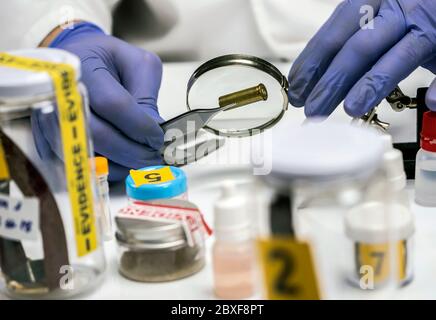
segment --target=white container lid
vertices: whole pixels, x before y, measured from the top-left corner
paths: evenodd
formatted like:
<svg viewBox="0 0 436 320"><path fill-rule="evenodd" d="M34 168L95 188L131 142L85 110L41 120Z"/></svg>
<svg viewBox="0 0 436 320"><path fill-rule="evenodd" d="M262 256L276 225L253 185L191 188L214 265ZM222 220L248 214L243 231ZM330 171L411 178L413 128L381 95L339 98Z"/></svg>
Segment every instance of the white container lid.
<svg viewBox="0 0 436 320"><path fill-rule="evenodd" d="M391 241L396 241L409 239L413 234L415 230L413 216L408 208L400 204L394 203L388 206L381 202L368 202L354 208L349 211L345 218L345 225L346 235L353 241L363 243L385 243Z"/></svg>
<svg viewBox="0 0 436 320"><path fill-rule="evenodd" d="M366 176L371 174L382 165L384 145L380 135L373 130L344 123L337 123L326 122L322 123L310 123L296 128L294 124L282 125L272 132L272 151L264 148L263 152L255 151L255 155L261 155L266 159L265 163L272 163L272 176L283 180L304 179L328 180L343 177L348 178Z"/></svg>
<svg viewBox="0 0 436 320"><path fill-rule="evenodd" d="M50 95L54 91L51 79L47 73L27 71L8 67L0 66L0 97L5 98L10 98L29 97L43 95ZM58 49L44 48L39 48L35 49L11 51L7 53L18 56L29 57L57 63L65 63L70 65L75 69L77 81L81 76L81 64L78 57L66 51Z"/></svg>

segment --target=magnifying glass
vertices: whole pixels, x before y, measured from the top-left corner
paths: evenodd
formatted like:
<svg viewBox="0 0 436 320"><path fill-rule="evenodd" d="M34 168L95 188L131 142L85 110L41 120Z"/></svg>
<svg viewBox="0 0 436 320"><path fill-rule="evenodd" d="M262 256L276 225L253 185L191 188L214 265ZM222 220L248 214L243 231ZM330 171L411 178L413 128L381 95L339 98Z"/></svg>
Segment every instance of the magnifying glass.
<svg viewBox="0 0 436 320"><path fill-rule="evenodd" d="M165 134L165 150L169 145L179 146L183 143L176 143L177 139L185 143L203 129L225 137L244 137L259 133L277 123L283 116L288 107L288 81L275 66L264 60L253 56L238 54L234 54L217 57L204 63L196 70L188 81L186 103L189 111L161 124ZM167 151L164 158L168 157Z"/></svg>

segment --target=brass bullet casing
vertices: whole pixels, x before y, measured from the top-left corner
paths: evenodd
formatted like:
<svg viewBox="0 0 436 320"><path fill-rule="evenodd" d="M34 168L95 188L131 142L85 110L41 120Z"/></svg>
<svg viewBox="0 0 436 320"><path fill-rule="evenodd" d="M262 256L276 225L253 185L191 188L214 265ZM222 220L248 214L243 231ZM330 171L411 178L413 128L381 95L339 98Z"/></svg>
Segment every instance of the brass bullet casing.
<svg viewBox="0 0 436 320"><path fill-rule="evenodd" d="M226 109L225 111L240 107L261 101L266 101L268 98L268 93L266 88L264 84L260 83L259 85L239 91L222 96L219 99L219 106Z"/></svg>

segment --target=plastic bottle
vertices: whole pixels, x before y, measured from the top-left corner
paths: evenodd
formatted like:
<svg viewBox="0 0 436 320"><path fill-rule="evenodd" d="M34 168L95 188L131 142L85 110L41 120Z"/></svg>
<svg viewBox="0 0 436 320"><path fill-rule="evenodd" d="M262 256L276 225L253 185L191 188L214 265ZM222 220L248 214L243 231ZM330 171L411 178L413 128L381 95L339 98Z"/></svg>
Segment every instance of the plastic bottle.
<svg viewBox="0 0 436 320"><path fill-rule="evenodd" d="M423 125L421 135L421 149L417 152L416 163L415 188L415 200L417 204L429 207L436 207L436 112L425 112L423 118Z"/></svg>
<svg viewBox="0 0 436 320"><path fill-rule="evenodd" d="M105 157L95 157L95 162L97 182L98 190L99 202L99 206L101 214L101 222L103 239L107 241L112 240L113 236L112 219L110 208L109 188L108 177L109 172L108 161Z"/></svg>
<svg viewBox="0 0 436 320"><path fill-rule="evenodd" d="M217 297L224 299L241 299L248 298L255 293L255 256L254 243L252 237L252 229L249 217L249 208L247 199L238 193L234 184L228 183L223 186L223 190L221 198L215 203L215 233L216 241L214 245L213 252L214 290Z"/></svg>

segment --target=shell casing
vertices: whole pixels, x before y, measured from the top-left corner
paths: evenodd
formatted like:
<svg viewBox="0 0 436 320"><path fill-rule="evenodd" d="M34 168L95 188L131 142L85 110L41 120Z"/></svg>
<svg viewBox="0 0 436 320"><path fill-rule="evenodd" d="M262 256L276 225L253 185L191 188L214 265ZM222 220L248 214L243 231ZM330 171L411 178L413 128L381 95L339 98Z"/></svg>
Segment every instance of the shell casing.
<svg viewBox="0 0 436 320"><path fill-rule="evenodd" d="M219 99L219 106L222 108L226 108L226 110L229 110L247 105L261 101L266 101L268 98L268 93L265 85L261 83L259 85L239 91L222 96Z"/></svg>

